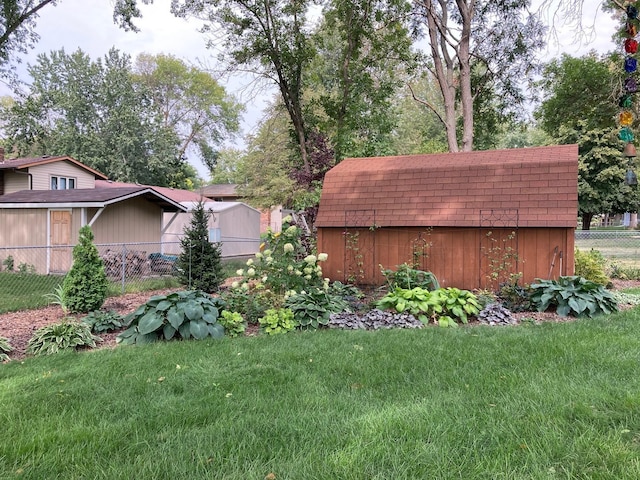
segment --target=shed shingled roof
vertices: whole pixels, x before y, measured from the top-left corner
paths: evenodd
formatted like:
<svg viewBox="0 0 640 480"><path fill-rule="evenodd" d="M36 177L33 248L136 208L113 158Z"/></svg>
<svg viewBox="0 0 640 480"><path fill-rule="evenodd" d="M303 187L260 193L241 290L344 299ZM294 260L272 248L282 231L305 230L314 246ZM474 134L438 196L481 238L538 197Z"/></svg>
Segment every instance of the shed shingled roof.
<svg viewBox="0 0 640 480"><path fill-rule="evenodd" d="M369 218L374 218L378 227L418 226L423 227L479 227L481 213L517 210L517 225L504 225L526 227L575 227L578 203L578 145L563 145L558 146L406 156L345 159L326 174L316 223L317 227L333 227L356 226L359 211Z"/></svg>

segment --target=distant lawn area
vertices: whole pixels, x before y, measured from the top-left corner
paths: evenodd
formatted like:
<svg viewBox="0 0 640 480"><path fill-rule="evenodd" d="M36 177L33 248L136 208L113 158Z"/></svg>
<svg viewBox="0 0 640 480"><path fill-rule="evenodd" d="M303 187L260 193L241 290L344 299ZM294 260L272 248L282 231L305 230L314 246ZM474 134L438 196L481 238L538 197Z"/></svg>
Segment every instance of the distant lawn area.
<svg viewBox="0 0 640 480"><path fill-rule="evenodd" d="M42 275L22 273L0 272L0 313L42 307L48 304L47 294L53 293L56 287L61 284L64 278L63 276L49 275Z"/></svg>
<svg viewBox="0 0 640 480"><path fill-rule="evenodd" d="M636 309L605 317L561 323L525 324L515 327L426 328L419 330L347 331L329 330L219 340L171 342L29 359L0 366L0 408L3 435L0 444L0 479L172 479L278 480L531 479L640 479L640 310Z"/></svg>
<svg viewBox="0 0 640 480"><path fill-rule="evenodd" d="M62 284L65 276L57 275L44 275L20 273L0 272L0 314L13 311L38 308L47 306L50 302L46 295L53 293L58 285ZM137 279L124 284L124 290L122 283L117 281L109 281L107 296L118 296L124 293L128 293L178 287L180 284L177 278L172 276L162 276L164 277Z"/></svg>

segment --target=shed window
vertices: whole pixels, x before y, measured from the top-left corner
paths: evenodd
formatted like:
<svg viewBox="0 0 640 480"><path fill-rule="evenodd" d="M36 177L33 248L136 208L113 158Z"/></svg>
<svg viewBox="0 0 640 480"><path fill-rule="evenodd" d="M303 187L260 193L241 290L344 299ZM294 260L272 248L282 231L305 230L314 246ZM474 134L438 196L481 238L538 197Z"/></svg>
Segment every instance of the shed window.
<svg viewBox="0 0 640 480"><path fill-rule="evenodd" d="M220 228L210 228L209 231L209 241L213 243L219 243L221 240L221 232Z"/></svg>
<svg viewBox="0 0 640 480"><path fill-rule="evenodd" d="M52 176L50 185L51 190L55 190L76 189L76 183L75 178L64 177L60 176Z"/></svg>

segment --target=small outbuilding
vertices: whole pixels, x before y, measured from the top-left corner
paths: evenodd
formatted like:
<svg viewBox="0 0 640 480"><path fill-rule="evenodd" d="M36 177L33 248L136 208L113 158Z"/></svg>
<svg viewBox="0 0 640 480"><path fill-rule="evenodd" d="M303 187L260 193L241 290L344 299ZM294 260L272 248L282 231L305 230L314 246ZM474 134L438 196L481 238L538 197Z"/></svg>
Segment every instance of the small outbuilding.
<svg viewBox="0 0 640 480"><path fill-rule="evenodd" d="M241 202L230 202L208 201L203 204L205 209L209 214L209 239L213 242L220 242L222 258L227 259L240 258L252 256L259 250L260 240L260 212L253 208ZM164 254L179 254L181 250L180 240L183 236L184 230L191 223L191 213L196 206L197 202L184 202L180 204L185 207L188 213L178 213L173 221L173 214L165 214L167 228L163 234Z"/></svg>
<svg viewBox="0 0 640 480"><path fill-rule="evenodd" d="M316 224L318 231L318 251L327 253L329 257L322 270L330 279L373 285L385 283L381 269L393 269L406 262L435 274L441 285L467 289L493 288L520 275L520 283L531 283L537 278L553 278L574 273L574 235L577 222L578 194L578 145L565 145L531 148L387 157L345 159L326 174Z"/></svg>

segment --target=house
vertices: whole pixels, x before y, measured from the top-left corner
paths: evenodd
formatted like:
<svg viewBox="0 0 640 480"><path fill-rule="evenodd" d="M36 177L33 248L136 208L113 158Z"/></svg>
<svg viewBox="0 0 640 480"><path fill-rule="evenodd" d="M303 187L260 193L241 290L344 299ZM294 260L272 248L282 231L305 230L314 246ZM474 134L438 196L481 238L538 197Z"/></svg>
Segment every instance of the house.
<svg viewBox="0 0 640 480"><path fill-rule="evenodd" d="M122 265L137 264L143 270L150 254L176 254L180 252L180 240L184 228L190 221L192 207L204 198L201 194L185 190L110 181L101 173L68 156L51 156L5 160L0 149L0 262L10 257L15 265L30 265L39 273L62 273L68 271L72 262L72 247L77 241L80 226L90 224L95 237L94 241L104 258L110 257L115 275ZM213 212L209 227L212 241L222 241L222 256L228 258L251 255L257 251L260 241L260 212L240 202L207 202L207 208ZM119 258L123 255L128 256L125 262Z"/></svg>
<svg viewBox="0 0 640 480"><path fill-rule="evenodd" d="M78 241L78 232L83 225L90 225L102 254L107 254L112 245L117 245L120 251L123 244L127 244L145 257L152 252L160 252L165 212L175 213L186 211L185 207L150 187L139 185L132 185L111 189L96 189L96 182L106 181L106 176L68 156L29 158L5 160L0 151L0 240L0 261L11 257L15 265L25 264L33 267L37 273L62 273L68 271L72 262L72 246Z"/></svg>
<svg viewBox="0 0 640 480"><path fill-rule="evenodd" d="M197 191L207 198L216 201L222 202L241 201L242 197L237 190L238 184L213 184L201 188ZM275 232L279 232L281 228L283 216L283 209L281 205L270 209L260 209L260 232L263 233L269 229Z"/></svg>
<svg viewBox="0 0 640 480"><path fill-rule="evenodd" d="M434 273L442 285L468 289L497 287L499 283L510 281L511 274L522 274L521 282L529 283L538 278L555 278L560 275L572 275L574 270L574 235L577 215L578 145L564 145L532 148L387 157L346 159L329 171L325 177L316 224L318 231L318 251L329 253L329 258L322 270L330 279L377 285L385 282L380 268L390 269L407 262Z"/></svg>
<svg viewBox="0 0 640 480"><path fill-rule="evenodd" d="M0 256L1 260L11 257L16 265L23 263L32 266L39 273L56 273L68 271L72 263L71 246L77 242L80 226L91 225L96 244L137 244L145 253L160 251L162 233L165 227L164 214L168 212L176 214L187 210L182 205L148 186L132 185L109 189L96 188L96 182L107 180L105 176L68 156L25 158L10 160L0 159Z"/></svg>

